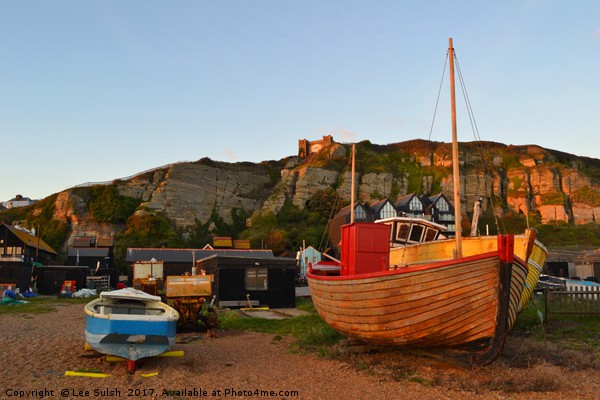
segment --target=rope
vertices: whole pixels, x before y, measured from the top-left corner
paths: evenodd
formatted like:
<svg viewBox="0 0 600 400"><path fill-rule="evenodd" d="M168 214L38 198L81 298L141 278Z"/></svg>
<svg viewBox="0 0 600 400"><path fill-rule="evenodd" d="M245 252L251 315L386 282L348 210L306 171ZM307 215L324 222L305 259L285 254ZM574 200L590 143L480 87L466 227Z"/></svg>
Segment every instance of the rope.
<svg viewBox="0 0 600 400"><path fill-rule="evenodd" d="M441 95L442 89L446 68L448 61L448 53L447 53L441 77L433 115L432 120L430 127L428 141L430 149L430 153L433 153L433 144L431 140L434 125ZM424 167L422 166L420 171L420 175L418 184L416 192L417 196L419 195L421 189L421 185L423 180L424 171Z"/></svg>
<svg viewBox="0 0 600 400"><path fill-rule="evenodd" d="M492 177L491 170L487 168L484 159L484 151L485 149L480 136L478 127L475 119L473 110L460 67L456 53L454 53L459 81L465 102L470 123L476 143L480 151L482 172L483 172L485 181L487 181L487 176ZM490 197L490 201L492 208L492 214L493 214L496 227L498 233L505 232L506 228L503 220L500 220L502 226L502 230L500 230L497 216L494 210L496 206L494 199L493 188ZM486 187L487 182L484 182L484 187Z"/></svg>
<svg viewBox="0 0 600 400"><path fill-rule="evenodd" d="M326 243L329 238L329 233L328 226L334 215L335 210L337 210L342 200L342 197L340 193L336 191L337 195L335 198L334 203L331 209L329 217L325 226L321 240L318 249L321 253L324 249L324 243ZM342 172L342 179L341 184L343 187L345 172L349 169L351 162L351 158L349 158L347 164Z"/></svg>

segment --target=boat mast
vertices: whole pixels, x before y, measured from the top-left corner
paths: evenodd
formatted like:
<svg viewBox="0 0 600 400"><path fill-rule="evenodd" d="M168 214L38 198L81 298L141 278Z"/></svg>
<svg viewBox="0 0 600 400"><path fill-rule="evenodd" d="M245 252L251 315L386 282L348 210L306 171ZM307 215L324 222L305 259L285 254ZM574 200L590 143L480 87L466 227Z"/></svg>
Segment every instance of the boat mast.
<svg viewBox="0 0 600 400"><path fill-rule="evenodd" d="M456 112L455 93L454 70L454 51L452 38L449 38L449 62L451 106L452 124L452 142L453 176L454 199L455 211L455 225L456 257L458 258L462 257L461 219L461 208L459 188L459 160L457 134Z"/></svg>
<svg viewBox="0 0 600 400"><path fill-rule="evenodd" d="M354 223L354 211L355 189L355 144L353 144L352 147L352 153L351 174L351 216L350 223Z"/></svg>

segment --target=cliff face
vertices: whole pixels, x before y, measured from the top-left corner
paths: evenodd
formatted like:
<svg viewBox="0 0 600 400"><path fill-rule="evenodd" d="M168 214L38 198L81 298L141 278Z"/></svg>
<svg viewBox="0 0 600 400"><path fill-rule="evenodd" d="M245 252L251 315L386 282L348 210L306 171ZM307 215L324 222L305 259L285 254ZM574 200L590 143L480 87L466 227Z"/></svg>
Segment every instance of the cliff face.
<svg viewBox="0 0 600 400"><path fill-rule="evenodd" d="M248 163L233 164L204 160L194 163L180 163L116 183L120 195L141 200L140 210L163 212L183 232L189 231L197 222L206 223L214 211L226 222L231 222L231 210L242 210L249 215L258 212L272 212L277 214L287 200L302 209L317 192L333 189L345 199L350 199L349 147L334 143L306 161L295 156L278 162L256 164ZM537 146L507 146L496 143L475 144L462 142L460 149L462 212L471 212L475 200L482 196L484 210L494 210L498 215L507 212L538 213L543 223L562 221L578 224L598 222L600 215L600 160L584 158L544 149ZM417 191L433 194L442 191L452 200L451 151L449 144L413 141L383 146L359 143L356 194L361 201L372 202L388 197L392 198ZM91 220L86 201L70 190L58 194L54 219L68 220L72 228L71 237L94 232L100 236L112 236L123 227L96 223Z"/></svg>
<svg viewBox="0 0 600 400"><path fill-rule="evenodd" d="M186 163L176 164L165 170L158 170L153 173L137 177L117 185L121 195L141 199L145 208L164 212L169 219L175 222L178 228L184 231L194 226L197 221L206 223L214 209L225 222L231 223L231 209L244 210L251 214L262 206L265 198L272 188L272 182L267 168L248 163L242 165L234 164L206 162L207 163Z"/></svg>

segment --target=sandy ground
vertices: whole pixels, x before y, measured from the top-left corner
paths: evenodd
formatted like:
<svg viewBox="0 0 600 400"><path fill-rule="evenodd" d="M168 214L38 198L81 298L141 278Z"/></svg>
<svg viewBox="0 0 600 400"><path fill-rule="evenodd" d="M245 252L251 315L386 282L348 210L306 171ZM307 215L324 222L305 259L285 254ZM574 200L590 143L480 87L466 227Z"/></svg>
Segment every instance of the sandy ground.
<svg viewBox="0 0 600 400"><path fill-rule="evenodd" d="M176 344L173 350L184 350L184 357L157 357L140 361L134 374L127 373L125 363L109 363L102 357L84 356L84 323L83 304L58 306L55 312L43 314L22 314L0 315L0 399L30 398L73 399L200 399L448 399L600 399L600 372L590 368L579 369L545 364L515 368L502 360L490 366L474 369L457 368L427 359L393 351L341 356L335 359L323 357L313 353L299 354L291 351L292 339L280 339L271 335L243 332L218 332L218 338L203 338L184 344ZM65 377L65 371L94 371L111 375L107 378ZM534 378L524 379L528 374Z"/></svg>

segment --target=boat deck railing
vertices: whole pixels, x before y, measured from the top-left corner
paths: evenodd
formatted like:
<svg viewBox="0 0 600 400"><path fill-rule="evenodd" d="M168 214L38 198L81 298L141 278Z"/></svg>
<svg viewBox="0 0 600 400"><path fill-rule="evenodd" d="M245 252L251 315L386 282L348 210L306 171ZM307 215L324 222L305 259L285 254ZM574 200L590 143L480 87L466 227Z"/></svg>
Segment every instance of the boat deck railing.
<svg viewBox="0 0 600 400"><path fill-rule="evenodd" d="M158 307L147 307L142 305L132 304L106 303L99 303L94 306L94 310L102 314L122 314L145 315L158 315L165 312L165 309Z"/></svg>

